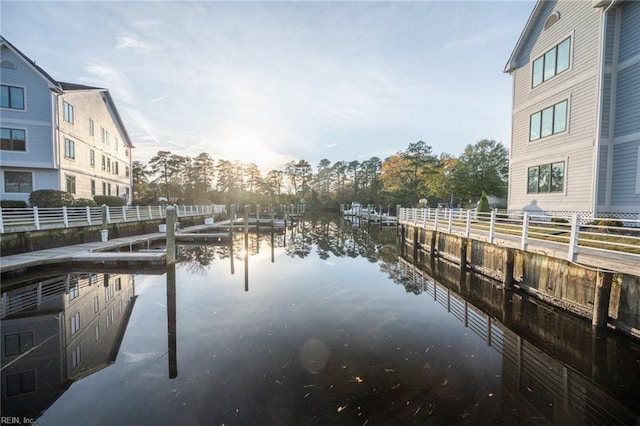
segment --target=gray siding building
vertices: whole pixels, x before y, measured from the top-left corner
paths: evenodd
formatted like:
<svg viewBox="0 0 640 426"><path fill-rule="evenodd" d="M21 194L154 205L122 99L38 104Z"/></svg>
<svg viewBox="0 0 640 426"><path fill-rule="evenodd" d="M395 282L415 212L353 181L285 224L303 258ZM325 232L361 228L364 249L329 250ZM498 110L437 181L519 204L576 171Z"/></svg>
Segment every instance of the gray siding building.
<svg viewBox="0 0 640 426"><path fill-rule="evenodd" d="M77 198L91 198L96 195L120 196L130 201L132 194L132 181L131 172L133 146L111 96L107 89L60 82L55 80L4 38L0 37L0 80L1 84L0 109L1 140L0 149L0 199L28 201L30 192L41 189L52 189L70 192Z"/></svg>
<svg viewBox="0 0 640 426"><path fill-rule="evenodd" d="M578 212L583 218L615 216L619 218L640 219L640 2L624 0L575 1L557 0L538 0L505 68L513 77L512 133L510 154L509 211L529 211L551 215L563 216Z"/></svg>

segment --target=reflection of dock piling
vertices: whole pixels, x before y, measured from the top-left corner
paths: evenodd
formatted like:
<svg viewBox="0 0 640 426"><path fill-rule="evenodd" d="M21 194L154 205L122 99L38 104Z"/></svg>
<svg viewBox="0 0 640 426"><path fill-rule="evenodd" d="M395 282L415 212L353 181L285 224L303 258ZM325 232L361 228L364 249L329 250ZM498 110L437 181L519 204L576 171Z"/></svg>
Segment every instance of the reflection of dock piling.
<svg viewBox="0 0 640 426"><path fill-rule="evenodd" d="M175 262L167 266L167 324L168 346L169 379L177 378L177 329L176 320L177 316L176 297L176 279Z"/></svg>

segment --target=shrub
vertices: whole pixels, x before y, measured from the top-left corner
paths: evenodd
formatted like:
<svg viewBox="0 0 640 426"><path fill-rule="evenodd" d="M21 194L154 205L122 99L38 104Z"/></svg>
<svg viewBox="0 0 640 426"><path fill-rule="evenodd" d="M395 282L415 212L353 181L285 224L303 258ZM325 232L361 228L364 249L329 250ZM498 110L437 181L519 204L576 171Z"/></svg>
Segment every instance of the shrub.
<svg viewBox="0 0 640 426"><path fill-rule="evenodd" d="M614 227L623 227L623 223L621 221L613 219L595 219L591 221L590 220L589 225L599 226Z"/></svg>
<svg viewBox="0 0 640 426"><path fill-rule="evenodd" d="M94 200L90 199L82 198L80 198L76 200L75 206L78 207L95 207L98 205L97 204Z"/></svg>
<svg viewBox="0 0 640 426"><path fill-rule="evenodd" d="M124 198L119 197L115 196L101 195L97 195L93 197L95 202L98 206L105 205L112 207L124 206L126 201Z"/></svg>
<svg viewBox="0 0 640 426"><path fill-rule="evenodd" d="M569 223L569 220L565 218L561 217L552 217L550 221L553 223Z"/></svg>
<svg viewBox="0 0 640 426"><path fill-rule="evenodd" d="M477 207L477 211L481 213L486 213L491 212L491 208L489 204L486 192L483 191Z"/></svg>
<svg viewBox="0 0 640 426"><path fill-rule="evenodd" d="M27 207L27 203L25 201L17 200L0 200L0 207L5 208L23 208Z"/></svg>
<svg viewBox="0 0 640 426"><path fill-rule="evenodd" d="M45 189L43 190L37 190L32 192L29 197L29 202L31 206L35 206L43 208L48 208L68 206L73 206L75 202L74 196L68 192L50 189Z"/></svg>

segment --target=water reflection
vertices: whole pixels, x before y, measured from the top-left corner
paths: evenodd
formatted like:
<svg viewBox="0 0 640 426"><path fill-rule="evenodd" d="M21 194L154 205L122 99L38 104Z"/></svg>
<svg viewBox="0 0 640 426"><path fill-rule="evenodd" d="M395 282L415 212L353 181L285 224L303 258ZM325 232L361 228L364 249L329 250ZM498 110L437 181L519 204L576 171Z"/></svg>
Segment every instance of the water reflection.
<svg viewBox="0 0 640 426"><path fill-rule="evenodd" d="M114 362L135 300L135 283L133 275L95 272L69 273L46 278L15 280L12 287L2 292L1 314L2 324L2 416L17 416L34 419L58 397L73 382L108 366Z"/></svg>
<svg viewBox="0 0 640 426"><path fill-rule="evenodd" d="M406 260L400 259L399 263L402 279L398 281L410 292L416 294L427 293L466 328L480 337L503 357L502 385L506 391L516 396L524 410L522 419L535 418L556 424L635 424L639 421L640 387L640 345L613 332L594 329L588 321L559 311L525 295L503 290L489 279L469 273L460 273L459 267L441 259L431 262L430 274L437 276L440 282L435 281L429 275Z"/></svg>
<svg viewBox="0 0 640 426"><path fill-rule="evenodd" d="M3 414L36 416L58 398L41 419L42 424L128 424L133 423L244 424L404 424L480 423L637 424L640 404L640 344L610 332L594 333L587 321L557 311L517 293L507 292L482 277L460 271L456 266L436 259L418 268L398 255L395 228L363 227L325 217L308 217L281 233L235 234L231 245L179 245L177 264L164 270L165 277L135 276L112 272L70 273L15 281L8 290L3 279L2 312L3 358ZM235 274L234 262L243 262L244 274ZM93 330L99 333L101 343L91 341ZM98 296L98 314L91 302ZM123 355L113 364L122 344ZM120 315L119 306L132 315ZM72 320L79 311L79 324ZM28 328L21 321L32 319Z"/></svg>

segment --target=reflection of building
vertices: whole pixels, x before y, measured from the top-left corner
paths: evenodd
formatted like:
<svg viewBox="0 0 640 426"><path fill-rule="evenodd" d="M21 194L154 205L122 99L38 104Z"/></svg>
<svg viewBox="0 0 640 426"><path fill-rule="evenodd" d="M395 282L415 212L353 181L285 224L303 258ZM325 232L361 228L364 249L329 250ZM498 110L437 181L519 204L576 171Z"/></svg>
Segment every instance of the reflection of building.
<svg viewBox="0 0 640 426"><path fill-rule="evenodd" d="M61 394L71 382L105 367L115 360L134 301L134 279L132 275L83 273L62 275L36 282L32 282L2 293L1 305L2 365L2 416L23 416L35 418Z"/></svg>
<svg viewBox="0 0 640 426"><path fill-rule="evenodd" d="M424 272L405 260L400 258L399 267L406 287L429 295L464 326L480 337L502 356L502 392L513 396L519 403L520 419L525 424L536 418L545 419L540 423L559 424L638 424L640 417L631 408L637 407L640 384L634 380L640 370L634 354L624 350L619 340L609 339L604 335L595 335L589 323L514 294L512 301L508 300L507 293L492 282L476 280L465 274L461 281L459 270L446 271L447 265L438 265L438 272L451 272L439 277L447 286L435 281ZM446 286L458 288L459 294ZM626 406L617 399L625 399Z"/></svg>
<svg viewBox="0 0 640 426"><path fill-rule="evenodd" d="M0 112L2 161L0 179L0 199L28 201L29 195L33 190L54 189L70 192L77 198L91 198L96 195L111 195L130 199L132 183L131 167L133 146L111 96L107 89L56 81L41 68L5 39L0 36L1 97Z"/></svg>

